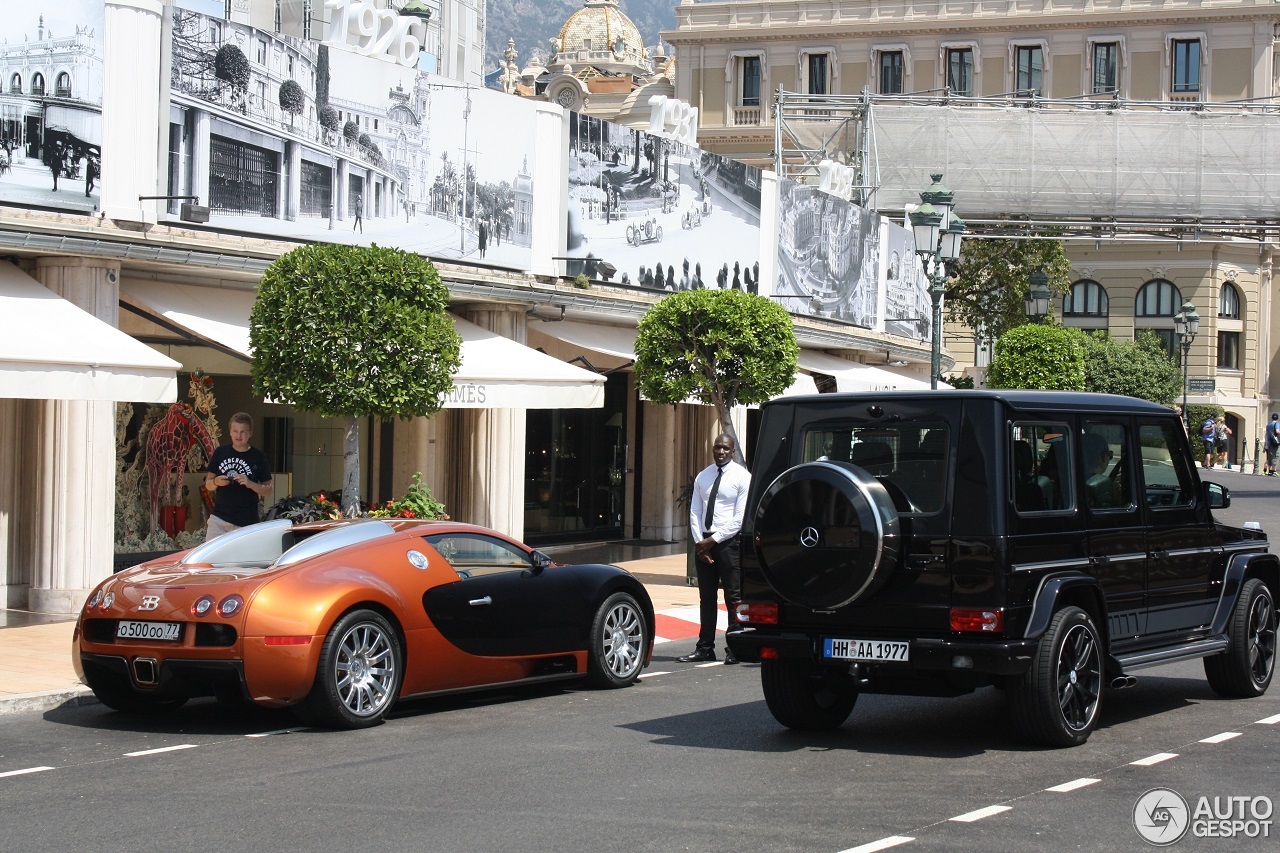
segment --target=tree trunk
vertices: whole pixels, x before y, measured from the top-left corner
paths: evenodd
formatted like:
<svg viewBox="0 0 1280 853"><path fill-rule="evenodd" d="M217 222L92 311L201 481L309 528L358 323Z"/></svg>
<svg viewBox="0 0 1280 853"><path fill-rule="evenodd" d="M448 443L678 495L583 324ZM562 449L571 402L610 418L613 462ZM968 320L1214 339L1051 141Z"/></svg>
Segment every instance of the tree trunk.
<svg viewBox="0 0 1280 853"><path fill-rule="evenodd" d="M745 453L733 423L730 408L717 398L714 403L720 426L720 432L731 437L734 443L733 460L745 466Z"/></svg>
<svg viewBox="0 0 1280 853"><path fill-rule="evenodd" d="M359 421L357 417L348 416L344 434L343 457L342 514L347 517L356 517L360 511L360 498L359 489L360 471L359 448Z"/></svg>

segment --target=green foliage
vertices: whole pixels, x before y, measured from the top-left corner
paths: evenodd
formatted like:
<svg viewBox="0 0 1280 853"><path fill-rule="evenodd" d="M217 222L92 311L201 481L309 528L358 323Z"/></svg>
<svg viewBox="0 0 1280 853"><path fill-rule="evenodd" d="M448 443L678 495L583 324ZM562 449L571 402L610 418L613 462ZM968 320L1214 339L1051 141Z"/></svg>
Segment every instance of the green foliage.
<svg viewBox="0 0 1280 853"><path fill-rule="evenodd" d="M250 75L250 65L244 53L234 44L225 44L220 48L215 56L214 67L216 78L231 85L235 91L242 93L247 91Z"/></svg>
<svg viewBox="0 0 1280 853"><path fill-rule="evenodd" d="M736 438L727 414L735 404L759 403L781 393L793 382L799 350L791 320L785 309L770 299L735 290L700 290L673 293L651 308L638 324L635 370L642 395L654 402L672 404L694 399L715 405L723 430Z"/></svg>
<svg viewBox="0 0 1280 853"><path fill-rule="evenodd" d="M428 487L421 482L421 472L416 472L410 485L402 497L396 500L387 501L385 505L371 508L368 514L372 517L389 517L435 519L448 519L444 504L434 498Z"/></svg>
<svg viewBox="0 0 1280 853"><path fill-rule="evenodd" d="M1211 417L1216 418L1225 415L1225 409L1220 405L1188 404L1185 412L1188 431L1193 439L1197 439L1201 428L1206 420Z"/></svg>
<svg viewBox="0 0 1280 853"><path fill-rule="evenodd" d="M591 285L590 279L588 277L585 273L579 273L574 280L574 286L581 289L589 289Z"/></svg>
<svg viewBox="0 0 1280 853"><path fill-rule="evenodd" d="M340 121L337 110L330 106L325 106L319 111L318 118L319 122L323 128L332 132L339 131Z"/></svg>
<svg viewBox="0 0 1280 853"><path fill-rule="evenodd" d="M1030 275L1040 268L1049 276L1049 287L1056 298L1068 292L1070 281L1070 264L1066 257L1061 241L1054 239L1017 240L1000 238L986 239L964 239L960 261L952 266L953 277L946 283L946 304L947 321L960 323L988 337L999 338L1008 330L1028 323L1024 303L1030 284Z"/></svg>
<svg viewBox="0 0 1280 853"><path fill-rule="evenodd" d="M460 365L460 339L446 310L449 294L430 260L392 248L321 244L297 248L279 258L266 270L249 320L254 394L291 402L297 408L327 416L407 417L430 415L440 409L440 397L452 388L452 377Z"/></svg>
<svg viewBox="0 0 1280 853"><path fill-rule="evenodd" d="M357 141L360 135L359 127L353 120L347 120L343 126L343 136L346 141L353 144Z"/></svg>
<svg viewBox="0 0 1280 853"><path fill-rule="evenodd" d="M1149 332L1142 333L1136 342L1120 342L1100 332L1088 334L1076 331L1085 351L1085 388L1090 391L1135 397L1171 407L1181 396L1182 376L1179 366L1167 352L1159 338Z"/></svg>
<svg viewBox="0 0 1280 853"><path fill-rule="evenodd" d="M299 115L305 107L305 93L299 84L292 80L285 80L280 87L278 97L281 108L292 115Z"/></svg>
<svg viewBox="0 0 1280 853"><path fill-rule="evenodd" d="M996 352L987 374L987 385L991 388L1019 388L1045 390L1083 390L1085 386L1084 347L1078 334L1073 330L1045 324L1025 324L1004 333L996 342Z"/></svg>
<svg viewBox="0 0 1280 853"><path fill-rule="evenodd" d="M973 377L966 375L948 375L944 381L954 389L972 389L976 386Z"/></svg>

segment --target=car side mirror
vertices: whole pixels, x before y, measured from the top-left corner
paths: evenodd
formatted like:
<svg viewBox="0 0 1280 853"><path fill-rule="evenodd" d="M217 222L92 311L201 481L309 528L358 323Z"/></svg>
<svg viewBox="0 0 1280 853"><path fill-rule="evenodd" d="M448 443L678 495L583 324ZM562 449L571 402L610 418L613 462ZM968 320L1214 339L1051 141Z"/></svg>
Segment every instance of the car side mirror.
<svg viewBox="0 0 1280 853"><path fill-rule="evenodd" d="M1230 507L1230 493L1228 488L1219 484L1210 482L1201 483L1203 498L1207 505L1212 509L1224 509Z"/></svg>
<svg viewBox="0 0 1280 853"><path fill-rule="evenodd" d="M549 556L543 552L534 549L531 555L533 567L535 571L540 571L552 565L553 562Z"/></svg>

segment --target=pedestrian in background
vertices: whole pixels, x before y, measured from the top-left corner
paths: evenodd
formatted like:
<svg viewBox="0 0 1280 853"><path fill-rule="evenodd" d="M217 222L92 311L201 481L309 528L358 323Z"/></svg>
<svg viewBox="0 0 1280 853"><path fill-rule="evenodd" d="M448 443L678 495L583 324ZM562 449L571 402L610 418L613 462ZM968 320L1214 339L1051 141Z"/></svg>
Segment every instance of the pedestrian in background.
<svg viewBox="0 0 1280 853"><path fill-rule="evenodd" d="M1214 463L1216 439L1216 420L1211 414L1204 422L1200 429L1200 438L1203 446L1204 456L1203 468L1212 468Z"/></svg>
<svg viewBox="0 0 1280 853"><path fill-rule="evenodd" d="M1230 440L1233 431L1226 425L1224 416L1217 416L1215 424L1215 450L1217 454L1219 464L1225 467L1229 467L1229 460L1228 455Z"/></svg>
<svg viewBox="0 0 1280 853"><path fill-rule="evenodd" d="M239 412L231 416L229 423L231 443L217 448L211 458L205 480L205 489L214 494L214 503L207 525L206 540L259 521L259 499L270 496L273 490L271 469L265 454L261 450L250 445L253 429L253 418L245 412Z"/></svg>
<svg viewBox="0 0 1280 853"><path fill-rule="evenodd" d="M690 527L694 543L695 563L699 594L700 631L695 651L678 659L682 662L716 661L715 636L718 608L718 589L723 587L730 631L734 626L734 614L740 595L739 535L742 524L751 477L746 468L734 461L735 440L726 433L715 437L712 449L713 463L696 475L690 507ZM725 665L739 663L732 651L726 647Z"/></svg>
<svg viewBox="0 0 1280 853"><path fill-rule="evenodd" d="M1277 456L1280 452L1280 413L1272 413L1271 419L1266 428L1265 434L1266 476L1277 476Z"/></svg>

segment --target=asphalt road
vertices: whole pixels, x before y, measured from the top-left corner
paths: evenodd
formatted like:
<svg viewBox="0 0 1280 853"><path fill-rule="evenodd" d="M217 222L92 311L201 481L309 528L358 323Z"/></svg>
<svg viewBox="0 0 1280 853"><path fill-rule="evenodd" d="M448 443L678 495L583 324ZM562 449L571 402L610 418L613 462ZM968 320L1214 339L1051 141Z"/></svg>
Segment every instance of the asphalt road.
<svg viewBox="0 0 1280 853"><path fill-rule="evenodd" d="M1146 849L1134 826L1134 804L1151 788L1169 787L1195 809L1201 796L1225 809L1228 797L1280 799L1280 687L1256 700L1222 700L1209 691L1197 661L1140 672L1137 687L1105 695L1102 725L1083 747L1056 751L1026 747L1013 736L1000 692L989 689L955 699L862 696L848 724L833 733L800 734L778 727L763 704L757 666L687 665L673 661L692 647L689 642L662 645L641 684L619 691L550 688L403 704L381 727L355 732L301 729L284 713L225 714L209 701L195 702L166 718L139 720L94 705L5 718L0 733L0 847L8 851L78 849L158 851L198 849L500 851L870 851L1110 851ZM1221 473L1210 476L1232 489L1233 505L1221 514L1228 523L1255 520L1279 532L1280 479ZM1278 826L1269 838L1183 838L1170 850L1276 850Z"/></svg>

